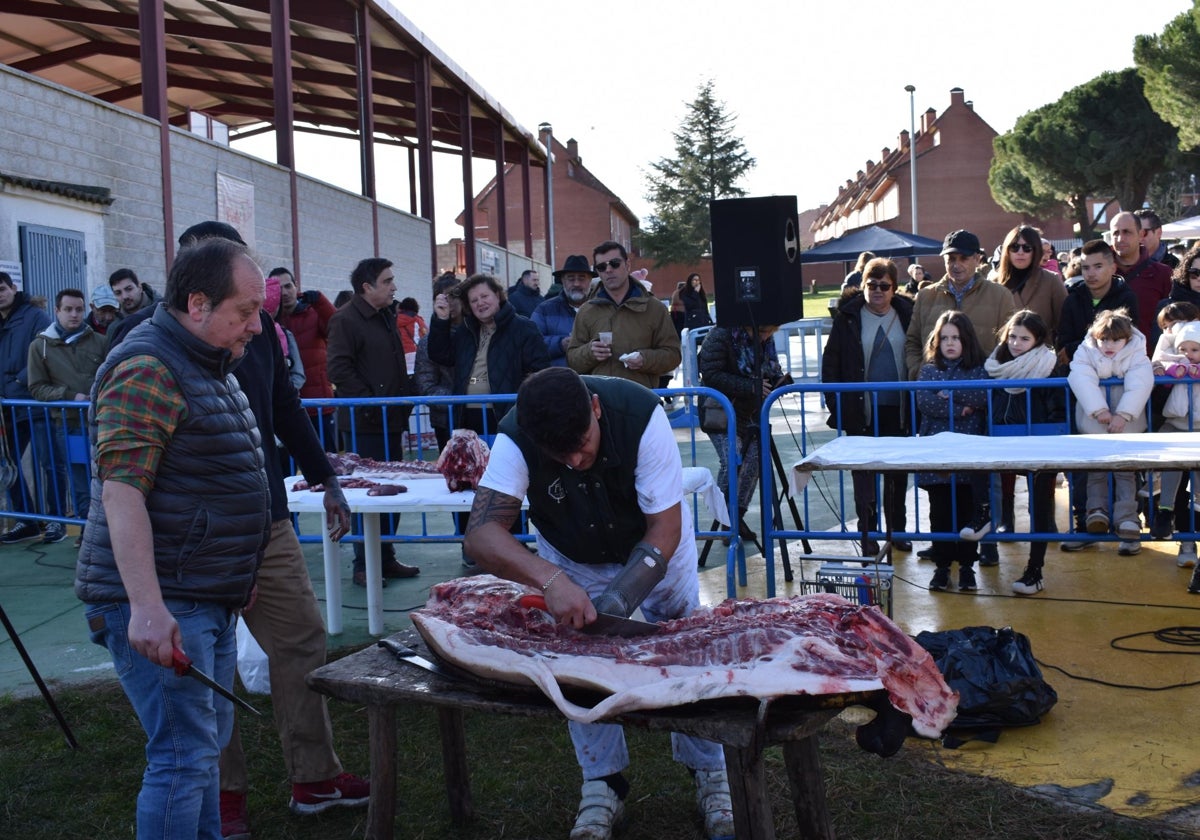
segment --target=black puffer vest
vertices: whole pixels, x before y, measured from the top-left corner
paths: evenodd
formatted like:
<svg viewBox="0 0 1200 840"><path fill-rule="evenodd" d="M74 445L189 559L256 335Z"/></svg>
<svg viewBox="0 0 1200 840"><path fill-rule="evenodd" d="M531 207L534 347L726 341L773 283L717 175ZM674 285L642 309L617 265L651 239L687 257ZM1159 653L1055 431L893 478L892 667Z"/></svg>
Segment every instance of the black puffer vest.
<svg viewBox="0 0 1200 840"><path fill-rule="evenodd" d="M631 381L607 377L583 376L583 380L592 393L600 396L601 449L591 469L578 472L546 456L516 425L516 408L509 411L498 427L519 446L529 470L530 518L544 538L568 559L585 564L625 563L635 544L643 538L647 528L646 518L639 506L634 480L640 441L658 401L654 393Z"/></svg>
<svg viewBox="0 0 1200 840"><path fill-rule="evenodd" d="M188 411L165 450L146 502L153 534L156 569L163 596L218 602L237 608L245 604L254 581L260 551L266 544L270 526L270 501L259 433L247 399L230 370L237 364L226 350L218 350L193 337L163 306L147 321L132 331L99 368L91 396L94 407L99 386L118 363L137 355L149 355L163 362L187 399ZM75 592L80 599L90 603L128 600L113 554L99 479L92 480L92 503L77 566ZM98 439L93 415L91 436Z"/></svg>

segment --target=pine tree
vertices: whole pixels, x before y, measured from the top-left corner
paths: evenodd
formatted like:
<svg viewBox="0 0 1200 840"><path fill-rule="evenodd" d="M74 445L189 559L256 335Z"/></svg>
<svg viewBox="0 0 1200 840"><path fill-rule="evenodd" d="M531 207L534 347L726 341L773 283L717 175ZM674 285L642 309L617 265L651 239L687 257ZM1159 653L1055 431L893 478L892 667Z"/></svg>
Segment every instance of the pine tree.
<svg viewBox="0 0 1200 840"><path fill-rule="evenodd" d="M662 159L651 164L652 172L648 174L649 190L646 197L654 209L638 242L644 255L655 257L657 266L674 262L695 262L709 248L710 228L709 202L714 199L745 196L745 191L737 186L737 181L757 163L745 149L742 139L734 134L735 118L715 96L713 81L709 80L702 85L695 100L689 104L681 126L674 134L675 157Z"/></svg>
<svg viewBox="0 0 1200 840"><path fill-rule="evenodd" d="M1168 23L1160 35L1137 35L1134 46L1134 61L1145 82L1145 96L1160 116L1178 129L1180 147L1186 150L1200 145L1200 118L1197 113L1200 106L1200 2L1193 0L1193 8L1179 15Z"/></svg>

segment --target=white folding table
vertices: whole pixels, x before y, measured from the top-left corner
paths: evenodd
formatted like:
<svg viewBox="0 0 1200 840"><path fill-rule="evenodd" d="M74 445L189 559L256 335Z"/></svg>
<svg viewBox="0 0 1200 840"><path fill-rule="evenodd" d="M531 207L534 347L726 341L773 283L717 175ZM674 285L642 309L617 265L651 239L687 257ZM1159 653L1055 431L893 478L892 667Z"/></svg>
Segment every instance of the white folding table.
<svg viewBox="0 0 1200 840"><path fill-rule="evenodd" d="M399 477L393 474L379 475L364 473L353 476L391 484L403 484L408 492L390 496L369 496L367 489L343 489L351 513L362 514L367 604L368 630L373 635L384 634L381 536L379 515L386 513L411 513L470 512L474 499L474 491L450 491L441 475L423 475ZM322 518L322 536L328 633L335 634L342 632L342 583L338 546L330 539ZM700 493L713 516L724 525L730 524L727 505L709 470L704 467L688 467L683 469L683 487L685 494ZM323 493L291 489L303 477L293 476L285 479L289 510L294 513L317 513L324 517Z"/></svg>
<svg viewBox="0 0 1200 840"><path fill-rule="evenodd" d="M801 493L815 470L839 470L948 472L978 470L997 472L1064 471L1193 470L1200 468L1200 435L1188 432L1169 433L1048 435L991 437L945 432L927 437L879 437L841 436L823 445L795 464L789 482L792 495Z"/></svg>

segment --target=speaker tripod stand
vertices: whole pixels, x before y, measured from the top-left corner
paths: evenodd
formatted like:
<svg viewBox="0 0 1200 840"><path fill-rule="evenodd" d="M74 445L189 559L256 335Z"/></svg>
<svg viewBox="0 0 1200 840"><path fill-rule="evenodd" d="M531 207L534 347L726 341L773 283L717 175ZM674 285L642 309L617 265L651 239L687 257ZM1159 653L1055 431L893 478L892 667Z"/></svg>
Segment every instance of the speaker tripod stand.
<svg viewBox="0 0 1200 840"><path fill-rule="evenodd" d="M773 484L781 489L772 495L773 522L782 522L782 501L786 497L796 530L804 530L803 522L794 499L787 494L787 477L777 448L772 436L768 433L768 440L773 466L777 479ZM785 539L778 538L786 583L793 581L794 577ZM713 542L707 540L699 558L699 566L704 567ZM749 528L741 517L739 512L736 524L742 534L749 534ZM746 440L739 455L741 463L745 462L750 441ZM751 540L760 554L765 553L756 533ZM806 553L811 554L812 550L807 538L802 538L802 544ZM731 511L739 509L735 498L729 506ZM709 530L717 530L720 523L714 519Z"/></svg>
<svg viewBox="0 0 1200 840"><path fill-rule="evenodd" d="M43 698L60 726L69 745L73 749L78 749L78 744L69 726L23 644L15 628L0 604L0 620L3 624L13 645L17 650L27 669L37 686Z"/></svg>

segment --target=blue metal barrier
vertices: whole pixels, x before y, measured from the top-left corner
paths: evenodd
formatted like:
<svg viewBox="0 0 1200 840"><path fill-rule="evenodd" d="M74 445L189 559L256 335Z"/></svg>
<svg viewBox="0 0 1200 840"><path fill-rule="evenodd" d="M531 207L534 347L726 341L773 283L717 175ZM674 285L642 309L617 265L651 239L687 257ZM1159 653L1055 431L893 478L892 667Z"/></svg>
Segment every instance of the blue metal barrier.
<svg viewBox="0 0 1200 840"><path fill-rule="evenodd" d="M15 460L45 430L47 447L30 447L33 466L27 511L7 514L14 519L82 524L82 518L67 515L59 494L65 489L69 500L79 488L78 467L91 479L86 436L87 403L69 402L46 403L30 400L3 400L2 407L10 450ZM922 390L958 390L988 390L989 402L995 389L1017 387L1062 388L1068 415L1072 408L1066 379L995 380L945 383L801 383L776 390L765 400L760 417L760 439L766 442L771 435L771 415L787 414L777 403L787 397L799 403L800 457L806 455L811 445L819 445L814 436L841 434L841 430L825 430L826 411L806 405L824 393L838 400L845 394L866 393L877 406L878 394L888 390L909 394ZM763 518L762 543L765 555L768 595L775 591L773 541L792 539L860 539L861 532L847 529L848 496L844 474L837 473L838 497L836 505L828 504L838 525L833 529L812 528L813 485L802 496L805 529L786 529L774 521L773 501L779 492L769 445L760 447L761 464L760 489ZM412 412L405 450L417 459L429 460L438 454L426 409L443 404L458 418L466 405L511 405L516 395L477 396L304 400L305 408L346 408L352 417L365 408ZM731 597L746 580L745 553L739 537L736 469L730 469L724 490L732 526L722 530L701 529L697 504L692 506L697 539L728 539L727 588ZM730 428L737 424L731 403L723 394L688 380L690 365L685 363L685 387L656 391L660 396L683 397L686 404L695 407L702 396L710 396L725 411ZM431 528L423 515L419 534L388 537L397 541L458 542L462 535ZM1041 533L988 534L987 541L1021 542L1036 539L1057 541L1069 538L1069 532ZM922 532L919 527L893 535L908 539L941 540L958 538L956 534ZM697 464L698 421L689 427L685 461ZM1196 512L1192 512L1191 531L1177 533L1174 539L1197 539ZM910 488L914 523L920 523L920 497ZM341 451L340 442L325 440L325 428L317 424L326 451ZM1200 383L1159 377L1158 384L1194 387ZM731 435L728 464L739 463L735 440ZM910 428L918 427L915 408L909 407ZM873 526L867 536L878 539L884 534ZM59 430L64 444L60 451L53 442ZM388 453L388 460L402 460L406 453ZM349 434L352 452L356 432L353 422ZM684 361L696 351L692 340ZM1121 384L1118 379L1104 383L1108 388ZM304 542L316 542L319 537L301 537ZM483 426L485 434L495 434L490 425ZM1195 428L1195 418L1188 417L1189 428Z"/></svg>
<svg viewBox="0 0 1200 840"><path fill-rule="evenodd" d="M799 384L775 390L764 402L760 419L760 434L769 434L771 413L778 400L789 395L804 397L827 395L838 401L848 394L867 394L873 406L872 416L878 416L878 395L885 392L899 392L907 396L922 390L949 391L952 405L955 391L988 390L988 434L1034 434L1048 432L1062 433L1073 424L1071 418L1074 404L1066 377L1028 380L997 380L933 382ZM858 540L863 536L861 530L850 531L845 523L855 515L847 515L847 491L844 472L828 473L838 481L838 503L834 512L839 528L822 530L810 527L786 529L774 521L774 509L765 502L780 494L765 446L761 452L760 495L763 500L763 544L768 597L775 595L775 583L773 540L819 539ZM997 389L1025 387L1025 400L1032 400L1031 388L1063 389L1066 417L1063 423L1040 428L1035 424L1025 427L994 427L990 419L993 394ZM1003 534L990 533L984 539L988 542L1064 541L1070 539L1074 531L1062 532L1011 532ZM911 530L896 532L892 536L912 540L958 540L958 533L921 531L918 524ZM824 493L826 488L813 481L802 493L803 521L810 524L810 498L813 493ZM1189 531L1176 532L1173 540L1195 540L1200 538L1197 512L1192 510ZM910 506L910 518L919 524L921 502L914 485L906 493L913 502ZM908 400L909 428L914 432L920 427L914 400ZM1156 380L1158 384L1200 387L1200 382L1182 381L1163 377ZM800 456L806 456L813 441L811 434L801 435ZM885 535L874 522L866 536L881 540ZM1107 389L1122 386L1122 380L1112 379L1100 383ZM1114 541L1118 537L1087 534L1084 539ZM1188 429L1195 430L1195 418L1188 416ZM840 428L827 433L832 436L845 433ZM806 414L800 422L807 429L809 418ZM1083 493L1084 488L1072 488L1072 501L1076 492ZM822 424L828 412L822 411L818 416ZM1151 407L1148 402L1146 410L1149 418ZM1173 506L1173 499L1163 505Z"/></svg>

